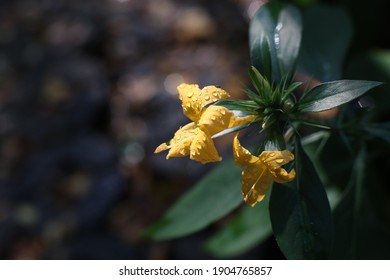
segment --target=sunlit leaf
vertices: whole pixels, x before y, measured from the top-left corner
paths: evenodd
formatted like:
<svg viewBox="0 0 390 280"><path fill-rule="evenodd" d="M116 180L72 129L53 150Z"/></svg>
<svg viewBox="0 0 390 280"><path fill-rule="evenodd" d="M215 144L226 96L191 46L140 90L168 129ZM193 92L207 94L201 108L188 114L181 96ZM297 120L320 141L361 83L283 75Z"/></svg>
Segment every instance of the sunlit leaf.
<svg viewBox="0 0 390 280"><path fill-rule="evenodd" d="M241 174L234 164L233 160L226 160L218 165L215 169L205 176L168 210L160 221L147 230L147 235L157 240L174 238L186 235L200 230L219 219L237 207L242 201L242 196L240 192L241 186L240 180Z"/></svg>
<svg viewBox="0 0 390 280"><path fill-rule="evenodd" d="M214 103L214 105L218 106L222 106L230 110L234 110L251 113L254 110L258 109L258 105L254 101L250 100L239 101L235 100L220 100Z"/></svg>
<svg viewBox="0 0 390 280"><path fill-rule="evenodd" d="M325 259L329 257L332 244L333 232L333 226L331 212L329 204L325 190L315 169L299 142L296 144L295 157L295 166L297 174L295 180L285 185L274 184L270 202L270 214L273 231L276 239L281 250L288 259Z"/></svg>
<svg viewBox="0 0 390 280"><path fill-rule="evenodd" d="M326 82L315 87L306 93L299 101L298 110L302 112L317 112L327 110L339 106L359 97L371 89L382 84L382 83L374 81L352 80L340 80L338 81Z"/></svg>

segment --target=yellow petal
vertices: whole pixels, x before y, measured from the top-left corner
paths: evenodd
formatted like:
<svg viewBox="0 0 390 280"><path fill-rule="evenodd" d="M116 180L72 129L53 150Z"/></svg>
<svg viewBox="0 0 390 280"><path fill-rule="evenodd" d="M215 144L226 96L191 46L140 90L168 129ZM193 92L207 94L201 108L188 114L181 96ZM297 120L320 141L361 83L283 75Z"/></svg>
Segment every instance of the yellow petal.
<svg viewBox="0 0 390 280"><path fill-rule="evenodd" d="M197 128L196 124L192 122L184 126L177 131L167 146L170 150L167 156L167 160L171 157L183 157L189 155L190 150L190 146L193 140L195 133L195 129ZM165 148L162 143L156 150L160 148L161 146L161 149Z"/></svg>
<svg viewBox="0 0 390 280"><path fill-rule="evenodd" d="M248 166L242 173L242 177L241 181L242 185L242 193L244 197L245 202L253 207L255 204L263 199L272 181L272 178L268 172L266 166L260 161L255 163Z"/></svg>
<svg viewBox="0 0 390 280"><path fill-rule="evenodd" d="M190 159L198 161L203 164L213 162L221 161L223 159L219 155L215 147L214 143L209 134L199 128L195 130L195 135L192 143L190 149Z"/></svg>
<svg viewBox="0 0 390 280"><path fill-rule="evenodd" d="M190 119L195 122L199 120L202 112L206 105L221 99L225 99L230 96L222 89L218 88L214 86L209 86L202 88L201 90L197 84L185 84L183 83L177 87L179 93L179 97L182 102L183 113Z"/></svg>
<svg viewBox="0 0 390 280"><path fill-rule="evenodd" d="M238 117L233 115L233 116L230 121L229 128L246 124L255 120L256 118L256 116L252 115L250 115L242 117Z"/></svg>
<svg viewBox="0 0 390 280"><path fill-rule="evenodd" d="M196 84L181 84L177 87L179 94L179 98L182 102L183 113L190 119L195 122L196 122L200 119L201 113L203 109L201 102L199 102L199 96L201 95L201 91L198 85Z"/></svg>
<svg viewBox="0 0 390 280"><path fill-rule="evenodd" d="M263 151L259 157L262 162L267 166L267 168L275 181L279 183L284 183L293 180L295 177L295 169L291 170L289 173L284 169L281 166L293 160L295 156L291 152L287 150L281 151Z"/></svg>
<svg viewBox="0 0 390 280"><path fill-rule="evenodd" d="M234 160L237 165L242 166L246 166L251 164L254 163L259 160L259 158L255 156L252 155L248 150L241 146L241 145L238 139L238 134L237 134L234 139L233 142L233 150Z"/></svg>
<svg viewBox="0 0 390 280"><path fill-rule="evenodd" d="M157 147L154 152L155 153L159 153L168 149L169 149L169 146L165 143L163 143Z"/></svg>
<svg viewBox="0 0 390 280"><path fill-rule="evenodd" d="M234 115L231 111L226 108L222 106L208 106L202 114L198 124L202 127L209 132L210 135L213 135L226 129L229 128L229 127L231 120L234 116Z"/></svg>
<svg viewBox="0 0 390 280"><path fill-rule="evenodd" d="M278 171L273 174L274 180L275 182L280 183L285 183L291 181L295 178L296 174L295 170L293 169L288 173L285 169L281 168Z"/></svg>
<svg viewBox="0 0 390 280"><path fill-rule="evenodd" d="M281 151L263 151L259 157L261 161L262 161L270 167L268 168L278 168L283 165L293 160L294 159L294 155L288 150L283 150Z"/></svg>
<svg viewBox="0 0 390 280"><path fill-rule="evenodd" d="M230 97L230 95L224 90L218 87L214 86L207 86L202 89L202 94L203 106L204 106L213 102L215 102L222 99L226 99Z"/></svg>

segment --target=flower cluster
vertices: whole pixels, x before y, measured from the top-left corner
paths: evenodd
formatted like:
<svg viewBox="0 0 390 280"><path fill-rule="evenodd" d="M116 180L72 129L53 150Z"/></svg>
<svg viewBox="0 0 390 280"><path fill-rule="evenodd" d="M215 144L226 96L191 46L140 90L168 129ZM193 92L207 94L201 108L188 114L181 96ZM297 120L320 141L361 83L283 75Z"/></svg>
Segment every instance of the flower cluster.
<svg viewBox="0 0 390 280"><path fill-rule="evenodd" d="M221 161L213 140L228 133L236 133L232 142L233 158L236 165L242 168L241 179L243 201L252 207L263 200L256 214L259 221L264 221L259 232L249 221L254 211L243 209L227 228L237 230L234 237L257 233L258 237L251 241L245 240L245 247L267 237L267 233L272 230L279 247L287 259L324 259L337 257L346 258L345 251L351 252L356 242L351 243L334 233L345 227L344 220L339 214L351 203L360 204L355 191L362 192L364 185L363 170L375 157L367 155L372 139L377 137L389 142L389 122L372 123L369 116L364 116L364 110L346 104L359 98L368 91L378 86L382 82L363 80L337 80L322 82L316 79L330 79L341 64L342 54L335 60L326 54L326 48L335 45L329 31L322 41L320 50L310 43L310 35L305 39L303 51L301 51L302 19L299 9L282 1L267 1L252 17L249 28L250 63L248 71L251 84L245 90L247 98L240 100L231 100L226 92L219 87L209 86L201 89L196 85L181 84L178 89L184 113L192 122L179 129L171 140L158 146L156 153L169 149L167 157L187 156L202 163ZM231 176L225 176L228 165L222 165L203 179L169 211L163 219L152 228L152 235L160 239L180 236L196 231L213 222L237 206L232 200L236 180L229 181ZM344 187L345 181L333 182L341 194L333 210L330 205L326 189L316 169L320 159L333 160L332 167L343 166L350 170L348 188ZM226 242L226 228L207 241L207 249L225 257L228 251L238 254L238 250L221 248ZM338 143L340 152L347 147L351 154L356 152L356 156L342 163L338 163L339 157L323 157L322 153L334 153ZM329 60L329 67L322 69L320 64L312 63L313 55ZM254 136L258 138L248 149L242 146L239 140ZM323 25L317 18L313 17L312 30ZM184 212L191 210L191 225ZM322 170L327 177L331 176L335 171ZM250 126L252 130L245 134L241 130ZM214 184L215 191L209 192L209 184ZM341 250L336 248L338 244L346 244ZM326 14L331 11L326 9L320 13ZM351 220L360 220L358 215ZM269 200L264 198L269 193Z"/></svg>
<svg viewBox="0 0 390 280"><path fill-rule="evenodd" d="M201 89L195 84L182 84L178 86L179 97L182 102L183 113L192 121L178 130L170 141L163 143L156 148L155 154L170 149L166 158L190 156L190 159L203 163L222 161L214 144L212 137L225 130L233 128L256 121L260 117L253 114L244 116L238 116L232 111L223 106L213 105L216 102L230 97L228 93L219 87L213 86L207 86ZM295 178L295 171L291 170L289 173L284 169L280 167L294 159L293 155L289 150L277 151L264 151L258 156L253 155L247 150L241 146L236 135L233 145L233 151L235 163L240 166L245 166L246 168L242 173L242 192L245 202L252 206L262 200L268 188L273 181L280 183L287 182Z"/></svg>

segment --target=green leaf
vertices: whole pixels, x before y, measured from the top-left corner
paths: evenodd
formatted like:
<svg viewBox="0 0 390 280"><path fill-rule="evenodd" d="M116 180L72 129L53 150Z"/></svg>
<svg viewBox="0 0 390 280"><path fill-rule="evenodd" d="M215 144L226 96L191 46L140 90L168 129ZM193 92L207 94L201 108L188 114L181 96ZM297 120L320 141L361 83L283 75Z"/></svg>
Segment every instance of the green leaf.
<svg viewBox="0 0 390 280"><path fill-rule="evenodd" d="M302 42L298 60L298 71L321 81L327 81L336 80L341 78L344 60L352 37L352 23L347 13L342 9L338 7L321 5L306 8L303 14L303 28Z"/></svg>
<svg viewBox="0 0 390 280"><path fill-rule="evenodd" d="M293 82L295 83L291 83L288 87L288 88L283 91L283 100L290 97L290 94L295 90L302 85L302 82Z"/></svg>
<svg viewBox="0 0 390 280"><path fill-rule="evenodd" d="M252 65L256 67L269 81L281 82L286 80L289 84L295 69L295 68L301 40L301 33L302 29L300 12L294 7L290 5L282 4L276 1L273 1L261 7L256 13L250 24L249 31L249 36L250 50Z"/></svg>
<svg viewBox="0 0 390 280"><path fill-rule="evenodd" d="M270 236L272 232L268 209L269 203L269 193L260 204L259 203L253 208L245 204L236 217L226 226L207 241L205 245L206 250L218 257L233 257L244 253L256 246Z"/></svg>
<svg viewBox="0 0 390 280"><path fill-rule="evenodd" d="M332 246L333 230L331 211L325 190L314 167L298 140L296 142L296 152L295 166L297 174L295 179L286 185L274 184L270 202L270 214L273 231L279 246L287 259L324 259L329 258L330 251Z"/></svg>
<svg viewBox="0 0 390 280"><path fill-rule="evenodd" d="M220 100L214 103L214 105L218 106L222 106L230 110L236 110L249 113L253 113L253 111L258 109L258 104L255 102L251 100L235 101L237 100Z"/></svg>
<svg viewBox="0 0 390 280"><path fill-rule="evenodd" d="M250 100L254 101L255 103L259 105L259 108L261 108L265 106L265 104L262 100L260 96L261 95L259 95L251 90L250 89L246 89L245 92Z"/></svg>
<svg viewBox="0 0 390 280"><path fill-rule="evenodd" d="M267 79L263 77L259 71L253 66L252 65L249 69L249 75L253 84L259 95L259 97L261 97L260 101L267 101L267 99L272 93L272 88Z"/></svg>
<svg viewBox="0 0 390 280"><path fill-rule="evenodd" d="M240 205L242 201L242 196L240 192L240 180L241 174L231 159L220 163L217 167L204 177L166 212L162 219L146 231L146 234L156 240L169 239L184 236L200 230L219 219Z"/></svg>
<svg viewBox="0 0 390 280"><path fill-rule="evenodd" d="M252 122L238 126L233 127L228 129L226 129L212 136L212 139L223 136L224 135L232 133L243 129L253 124L253 122Z"/></svg>
<svg viewBox="0 0 390 280"><path fill-rule="evenodd" d="M382 84L381 82L372 81L356 80L341 80L337 81L327 82L317 86L313 88L309 91L305 93L299 101L298 110L302 112L317 112L327 110L339 106L359 97L371 89Z"/></svg>

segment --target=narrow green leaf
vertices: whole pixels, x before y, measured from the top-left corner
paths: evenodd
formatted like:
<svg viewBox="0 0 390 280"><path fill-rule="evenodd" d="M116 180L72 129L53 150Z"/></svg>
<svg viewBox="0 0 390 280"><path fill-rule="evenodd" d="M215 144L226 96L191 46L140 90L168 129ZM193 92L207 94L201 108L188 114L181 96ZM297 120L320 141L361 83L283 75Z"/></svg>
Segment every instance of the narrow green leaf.
<svg viewBox="0 0 390 280"><path fill-rule="evenodd" d="M146 231L146 234L156 240L169 239L184 236L200 230L219 219L240 205L242 201L242 196L240 192L240 180L241 174L231 159L220 163L217 167L204 177L166 212L162 219Z"/></svg>
<svg viewBox="0 0 390 280"><path fill-rule="evenodd" d="M288 84L292 78L294 74L297 62L297 59L300 48L302 32L302 24L301 15L298 9L292 6L286 6L280 13L278 21L276 28L275 37L275 43L277 50L277 55L279 60L281 76L286 78Z"/></svg>
<svg viewBox="0 0 390 280"><path fill-rule="evenodd" d="M259 108L258 107L257 103L251 100L240 101L232 100L220 100L216 102L215 101L214 105L221 106L225 107L230 110L236 110L251 113L254 111L252 110L256 110Z"/></svg>
<svg viewBox="0 0 390 280"><path fill-rule="evenodd" d="M212 139L223 136L224 135L232 133L243 129L253 124L253 122L252 122L238 126L233 127L228 129L226 129L212 136Z"/></svg>
<svg viewBox="0 0 390 280"><path fill-rule="evenodd" d="M270 202L270 214L273 231L276 239L281 250L288 259L328 259L332 245L333 231L333 226L331 212L326 192L313 165L303 149L298 140L296 146L296 152L295 166L297 174L295 179L286 185L274 184Z"/></svg>
<svg viewBox="0 0 390 280"><path fill-rule="evenodd" d="M273 1L261 7L256 13L250 24L249 33L250 52L252 64L270 81L282 82L284 80L290 80L294 72L301 40L301 31L302 29L300 13L294 6L282 4L276 1Z"/></svg>
<svg viewBox="0 0 390 280"><path fill-rule="evenodd" d="M268 81L267 80L256 68L252 66L249 70L249 75L254 86L261 97L261 98L264 102L272 93L272 88Z"/></svg>
<svg viewBox="0 0 390 280"><path fill-rule="evenodd" d="M260 44L261 48L257 50L255 50L254 55L255 57L256 51L260 52L260 56L261 58L259 61L260 65L262 65L261 70L262 68L265 77L270 81L272 81L272 74L273 69L271 53L270 46L268 42L265 38L261 38L263 39L260 39ZM251 60L254 65L258 65L253 63L253 61L255 60Z"/></svg>
<svg viewBox="0 0 390 280"><path fill-rule="evenodd" d="M315 87L309 91L299 100L298 109L302 112L317 112L327 110L339 106L359 97L371 89L382 84L381 82L372 81L356 80L340 80L338 81L326 82Z"/></svg>
<svg viewBox="0 0 390 280"><path fill-rule="evenodd" d="M290 84L287 89L284 90L283 94L284 98L288 97L290 94L291 93L295 90L302 85L302 82L295 82L291 84Z"/></svg>
<svg viewBox="0 0 390 280"><path fill-rule="evenodd" d="M260 96L251 90L250 89L246 89L245 92L250 100L251 100L257 103L260 107L264 107L265 105L265 104L262 100Z"/></svg>
<svg viewBox="0 0 390 280"><path fill-rule="evenodd" d="M233 257L244 253L256 246L270 236L272 232L271 225L269 218L269 212L268 208L269 204L269 193L260 204L259 203L253 208L245 204L236 217L227 225L208 240L205 245L206 249L207 250L218 257Z"/></svg>
<svg viewBox="0 0 390 280"><path fill-rule="evenodd" d="M298 60L298 71L321 81L328 81L340 79L342 72L344 60L352 37L352 23L347 13L342 9L338 7L321 5L317 5L305 9L303 13L303 28L302 42Z"/></svg>

